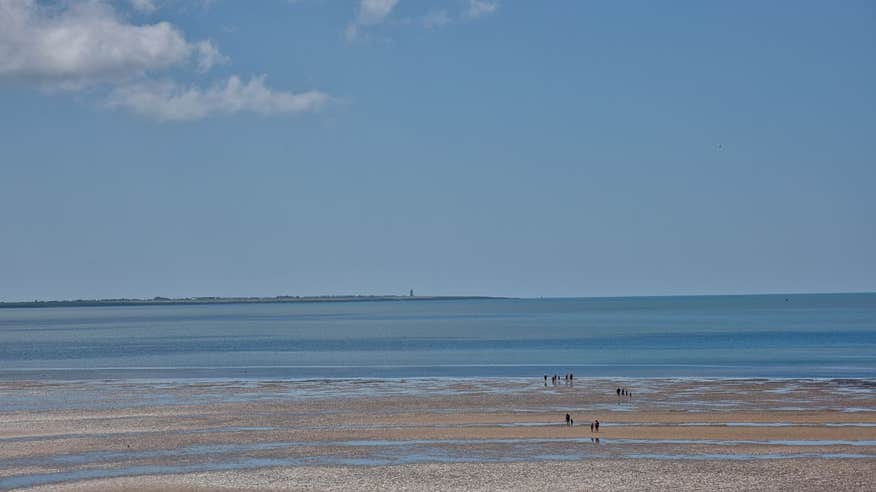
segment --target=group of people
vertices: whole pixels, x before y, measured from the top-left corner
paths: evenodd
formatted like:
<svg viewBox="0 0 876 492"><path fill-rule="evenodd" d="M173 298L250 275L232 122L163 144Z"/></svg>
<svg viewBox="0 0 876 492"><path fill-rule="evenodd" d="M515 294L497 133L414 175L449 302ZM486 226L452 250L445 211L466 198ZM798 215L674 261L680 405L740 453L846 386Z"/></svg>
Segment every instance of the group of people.
<svg viewBox="0 0 876 492"><path fill-rule="evenodd" d="M590 427L591 432L599 432L599 428L600 424L598 419L591 422ZM574 420L569 413L566 413L565 418L566 425L570 427L574 425Z"/></svg>
<svg viewBox="0 0 876 492"><path fill-rule="evenodd" d="M555 374L551 377L551 385L555 386L560 383L561 379L562 379L564 383L568 385L574 385L574 376L571 372L563 376L562 378L559 375ZM544 386L546 387L548 384L548 376L544 374Z"/></svg>
<svg viewBox="0 0 876 492"><path fill-rule="evenodd" d="M572 385L574 381L574 375L569 373L562 376L562 377L556 374L550 377L551 385L555 386L563 382L568 385ZM621 397L631 398L632 394L626 387L616 387L616 393L619 399ZM590 423L590 431L593 433L599 433L600 422L597 418ZM570 414L566 412L565 417L565 424L570 427L574 425L574 420ZM544 387L548 387L548 375L543 375ZM599 438L594 438L595 442L599 442Z"/></svg>

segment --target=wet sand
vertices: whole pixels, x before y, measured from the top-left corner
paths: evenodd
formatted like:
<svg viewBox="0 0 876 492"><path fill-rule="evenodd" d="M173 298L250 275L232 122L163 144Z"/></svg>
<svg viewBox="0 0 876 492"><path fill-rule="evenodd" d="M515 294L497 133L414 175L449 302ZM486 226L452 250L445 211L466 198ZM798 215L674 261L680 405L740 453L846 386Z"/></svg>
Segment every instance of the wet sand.
<svg viewBox="0 0 876 492"><path fill-rule="evenodd" d="M427 380L233 381L191 381L17 382L0 385L0 489L35 487L40 490L274 489L278 490L387 489L658 489L871 490L876 480L876 382L861 380L579 380L573 385L544 386L542 380ZM617 397L615 387L629 387L633 398ZM602 422L599 433L589 431L593 418ZM565 412L575 419L574 427L564 425Z"/></svg>

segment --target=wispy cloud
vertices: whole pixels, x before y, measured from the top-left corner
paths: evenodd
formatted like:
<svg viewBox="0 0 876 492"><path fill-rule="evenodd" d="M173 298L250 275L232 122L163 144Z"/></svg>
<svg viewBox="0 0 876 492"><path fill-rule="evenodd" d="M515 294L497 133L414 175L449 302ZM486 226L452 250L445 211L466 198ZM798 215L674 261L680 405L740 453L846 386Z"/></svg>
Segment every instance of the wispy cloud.
<svg viewBox="0 0 876 492"><path fill-rule="evenodd" d="M136 11L144 13L152 13L156 11L157 7L154 0L130 0L131 5Z"/></svg>
<svg viewBox="0 0 876 492"><path fill-rule="evenodd" d="M474 19L492 14L496 12L499 6L499 2L496 0L468 0L462 15L466 19Z"/></svg>
<svg viewBox="0 0 876 492"><path fill-rule="evenodd" d="M402 19L397 23L409 25L420 25L428 29L436 29L455 23L475 20L495 13L499 7L499 0L460 0L460 8L452 13L445 8L438 8L427 11L424 15ZM363 37L369 27L373 27L386 21L398 4L400 0L359 0L356 16L346 27L344 34L348 41L354 41Z"/></svg>
<svg viewBox="0 0 876 492"><path fill-rule="evenodd" d="M298 113L318 110L330 100L330 96L320 91L310 91L299 93L292 93L270 89L264 82L265 76L255 77L246 82L235 76L231 76L228 80L205 89L192 86L186 86L170 81L150 81L119 87L113 90L108 99L107 106L127 109L160 121L188 121L200 119L216 114L233 114L243 112L251 112L267 115L285 113Z"/></svg>
<svg viewBox="0 0 876 492"><path fill-rule="evenodd" d="M424 27L431 29L442 27L453 22L453 20L446 10L433 10L424 15L421 20Z"/></svg>
<svg viewBox="0 0 876 492"><path fill-rule="evenodd" d="M209 71L213 66L229 63L230 59L221 53L211 41L200 41L195 46L196 51L198 54L198 61L197 65L199 70L203 72Z"/></svg>
<svg viewBox="0 0 876 492"><path fill-rule="evenodd" d="M365 25L372 25L383 21L388 16L398 3L398 0L361 0L359 8L359 22Z"/></svg>
<svg viewBox="0 0 876 492"><path fill-rule="evenodd" d="M399 0L360 0L356 18L349 24L345 30L345 35L348 40L354 40L361 34L361 30L365 27L376 25L384 21L398 4Z"/></svg>
<svg viewBox="0 0 876 492"><path fill-rule="evenodd" d="M406 20L406 23L410 23L420 25L428 29L436 29L458 23L471 21L488 16L496 12L499 7L498 1L475 0L460 0L460 10L450 11L446 9L439 9L431 10L420 17Z"/></svg>

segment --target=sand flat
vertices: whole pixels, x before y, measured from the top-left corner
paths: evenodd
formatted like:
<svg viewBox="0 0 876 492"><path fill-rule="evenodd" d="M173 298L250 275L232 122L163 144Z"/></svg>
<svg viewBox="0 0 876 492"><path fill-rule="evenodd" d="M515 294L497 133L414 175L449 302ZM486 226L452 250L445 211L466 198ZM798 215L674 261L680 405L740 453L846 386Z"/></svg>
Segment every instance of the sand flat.
<svg viewBox="0 0 876 492"><path fill-rule="evenodd" d="M546 387L538 381L500 380L467 381L376 381L372 383L273 381L269 384L147 383L124 382L126 392L111 407L66 407L58 404L65 391L105 391L103 386L53 383L38 391L45 400L27 400L35 409L0 411L0 489L36 487L40 490L204 490L223 489L316 490L533 489L537 490L624 489L665 489L864 490L876 481L876 394L870 381L792 380L624 380L623 385L634 389L634 398L617 397L614 382L603 379ZM564 426L564 413L572 414L576 426ZM589 431L593 418L602 423L599 433ZM7 384L3 391L15 398L15 384ZM27 382L30 392L39 383Z"/></svg>

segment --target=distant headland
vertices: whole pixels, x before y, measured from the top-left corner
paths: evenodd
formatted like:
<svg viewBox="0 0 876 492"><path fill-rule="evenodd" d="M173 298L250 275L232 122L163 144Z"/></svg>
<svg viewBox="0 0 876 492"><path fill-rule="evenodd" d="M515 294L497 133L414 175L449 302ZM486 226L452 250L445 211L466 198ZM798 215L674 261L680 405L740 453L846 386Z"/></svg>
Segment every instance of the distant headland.
<svg viewBox="0 0 876 492"><path fill-rule="evenodd" d="M0 302L0 308L86 307L117 306L170 305L229 304L299 303L338 302L409 301L469 300L484 299L502 299L501 297L479 296L419 296L412 293L408 295L342 295L320 296L286 296L264 297L193 297L179 298L157 297L145 299L128 298L106 299L46 300L40 300L16 302Z"/></svg>

